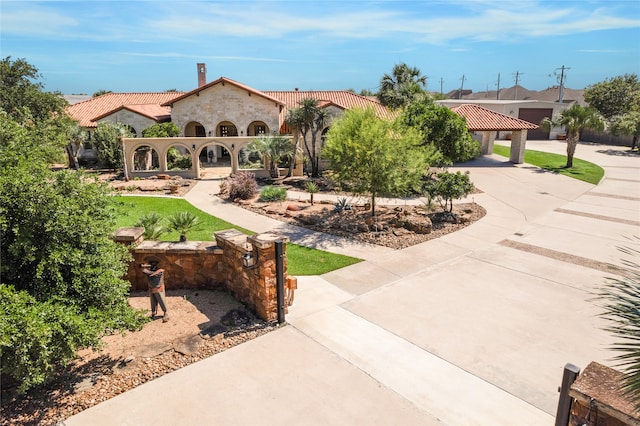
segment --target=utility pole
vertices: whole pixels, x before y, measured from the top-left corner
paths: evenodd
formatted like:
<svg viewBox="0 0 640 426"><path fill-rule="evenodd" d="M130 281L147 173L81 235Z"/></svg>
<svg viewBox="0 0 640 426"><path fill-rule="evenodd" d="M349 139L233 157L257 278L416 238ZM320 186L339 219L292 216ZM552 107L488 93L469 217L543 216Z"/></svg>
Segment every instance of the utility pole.
<svg viewBox="0 0 640 426"><path fill-rule="evenodd" d="M563 65L561 66L563 67L555 69L554 74L556 75L559 82L559 97L558 102L561 103L563 102L564 91L565 71L570 69L572 69ZM561 70L561 72L559 76L558 76L557 70Z"/></svg>
<svg viewBox="0 0 640 426"><path fill-rule="evenodd" d="M461 99L465 78L465 76L464 73L461 79L461 84L459 92L459 96L458 99Z"/></svg>
<svg viewBox="0 0 640 426"><path fill-rule="evenodd" d="M443 79L441 76L440 81L440 94L443 95Z"/></svg>
<svg viewBox="0 0 640 426"><path fill-rule="evenodd" d="M496 99L499 100L500 98L500 73L498 73L497 90Z"/></svg>
<svg viewBox="0 0 640 426"><path fill-rule="evenodd" d="M515 74L513 74L515 77L515 87L514 100L517 99L517 90L519 81L519 77L524 74L518 71L517 70Z"/></svg>

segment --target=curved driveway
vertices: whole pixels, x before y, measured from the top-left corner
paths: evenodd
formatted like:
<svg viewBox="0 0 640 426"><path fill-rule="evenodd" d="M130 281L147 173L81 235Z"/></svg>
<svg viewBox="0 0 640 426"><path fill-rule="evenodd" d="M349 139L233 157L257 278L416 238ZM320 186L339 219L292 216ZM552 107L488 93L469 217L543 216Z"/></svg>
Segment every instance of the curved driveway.
<svg viewBox="0 0 640 426"><path fill-rule="evenodd" d="M470 197L488 210L483 220L453 234L399 251L355 244L284 225L217 202L211 182L202 181L186 197L197 207L260 233L276 227L295 242L360 257L367 261L320 276L299 277L299 290L287 317L289 326L162 377L65 420L65 425L132 424L433 424L468 425L553 424L563 367L568 361L584 368L591 360L609 364L612 338L602 331L603 324L591 295L621 263L620 246L640 247L630 236L640 236L640 157L628 154L625 148L580 144L575 156L600 164L607 171L604 180L597 186L545 172L528 164L512 165L500 156L487 156L454 169L468 169L476 186L485 192ZM528 141L526 148L563 153L565 144L554 141Z"/></svg>

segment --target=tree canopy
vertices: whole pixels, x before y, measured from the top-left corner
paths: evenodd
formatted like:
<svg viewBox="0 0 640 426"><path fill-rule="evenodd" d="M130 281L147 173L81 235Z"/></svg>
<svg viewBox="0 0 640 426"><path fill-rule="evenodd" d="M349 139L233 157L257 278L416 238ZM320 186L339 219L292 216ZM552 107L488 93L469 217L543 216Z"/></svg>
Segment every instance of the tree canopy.
<svg viewBox="0 0 640 426"><path fill-rule="evenodd" d="M422 75L419 69L415 67L410 67L404 63L394 65L391 75L386 73L381 78L379 91L377 95L379 102L392 109L398 109L405 106L418 97L427 95L425 91L426 87L427 77Z"/></svg>
<svg viewBox="0 0 640 426"><path fill-rule="evenodd" d="M323 152L324 156L330 160L336 180L345 184L356 194L367 194L371 196L372 215L375 215L375 205L376 197L385 194L407 193L412 190L419 190L422 177L429 165L430 159L436 149L421 146L421 132L377 117L373 109L353 109L347 111L343 117L334 122L327 135L326 145Z"/></svg>
<svg viewBox="0 0 640 426"><path fill-rule="evenodd" d="M423 97L412 102L405 107L400 115L400 119L405 125L416 128L423 133L423 145L433 145L442 153L443 161L439 166L451 164L455 162L464 162L477 157L480 152L480 144L472 138L468 131L465 119L456 114L447 107L434 104L428 97Z"/></svg>
<svg viewBox="0 0 640 426"><path fill-rule="evenodd" d="M609 120L615 117L623 115L633 110L640 110L640 83L637 74L625 74L588 86L584 91L584 99L589 105L594 108L604 117Z"/></svg>
<svg viewBox="0 0 640 426"><path fill-rule="evenodd" d="M45 94L32 92L42 86L29 80L38 72L25 62L20 65L26 72L22 79L12 80L13 87L31 87L27 92L34 103L25 108L7 108L0 112L0 260L0 373L14 380L20 392L45 381L53 374L58 366L74 358L78 349L98 345L102 336L115 330L135 327L141 324L141 316L128 305L129 282L122 280L130 256L127 249L112 240L116 199L104 184L100 184L83 173L71 170L54 172L50 170L49 154L68 142L73 132L70 120L55 109L60 105ZM39 119L30 115L38 110Z"/></svg>
<svg viewBox="0 0 640 426"><path fill-rule="evenodd" d="M180 130L175 123L169 122L163 123L157 123L147 128L142 131L142 136L148 138L176 137L180 135Z"/></svg>

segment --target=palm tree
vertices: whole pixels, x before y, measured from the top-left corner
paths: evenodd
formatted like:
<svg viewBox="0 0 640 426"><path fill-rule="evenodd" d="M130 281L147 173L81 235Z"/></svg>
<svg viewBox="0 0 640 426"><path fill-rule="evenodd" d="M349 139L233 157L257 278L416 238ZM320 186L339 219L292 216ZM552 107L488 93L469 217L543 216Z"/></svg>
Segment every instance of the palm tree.
<svg viewBox="0 0 640 426"><path fill-rule="evenodd" d="M620 134L629 135L633 136L631 148L633 151L637 146L638 139L640 135L640 109L636 110L632 110L613 121L612 126L612 130L614 134Z"/></svg>
<svg viewBox="0 0 640 426"><path fill-rule="evenodd" d="M561 112L552 119L546 118L542 121L541 126L549 130L552 126L563 127L566 129L567 137L567 162L565 167L569 168L573 167L573 159L576 147L582 131L586 129L600 131L604 129L605 125L605 121L601 115L593 108L580 106L576 103L571 107Z"/></svg>
<svg viewBox="0 0 640 426"><path fill-rule="evenodd" d="M251 153L256 153L263 157L264 161L269 163L269 171L272 178L279 178L278 161L284 157L285 158L293 159L293 146L288 138L280 136L261 135L250 142L246 149Z"/></svg>
<svg viewBox="0 0 640 426"><path fill-rule="evenodd" d="M191 213L187 211L182 211L184 212L179 212L168 218L170 225L171 229L177 231L180 235L180 242L187 242L187 233L193 230L196 230L199 223L198 217Z"/></svg>
<svg viewBox="0 0 640 426"><path fill-rule="evenodd" d="M423 76L418 68L414 67L410 67L404 63L394 65L391 75L385 73L380 82L380 90L378 94L378 100L384 105L390 108L395 109L405 106L413 100L419 93L424 93L428 76Z"/></svg>
<svg viewBox="0 0 640 426"><path fill-rule="evenodd" d="M304 123L304 119L303 112L301 108L294 108L289 110L285 120L287 125L291 130L293 135L294 145L293 151L294 153L293 161L290 161L288 170L287 177L291 177L293 173L293 169L295 165L297 155L300 151L299 144L300 134Z"/></svg>
<svg viewBox="0 0 640 426"><path fill-rule="evenodd" d="M331 119L331 116L327 110L319 106L318 100L311 98L305 98L300 103L300 120L301 124L300 131L302 135L306 152L310 160L311 166L311 177L319 177L319 153L317 147L317 134L321 132ZM307 137L310 133L311 141L308 141Z"/></svg>
<svg viewBox="0 0 640 426"><path fill-rule="evenodd" d="M621 340L612 345L612 349L620 353L615 358L624 371L623 392L635 403L636 409L640 413L640 265L635 261L628 259L623 259L626 268L620 278L609 278L607 283L598 291L597 296L604 310L602 316L608 320L609 324L605 329ZM640 257L640 250L624 247L619 250L634 258Z"/></svg>

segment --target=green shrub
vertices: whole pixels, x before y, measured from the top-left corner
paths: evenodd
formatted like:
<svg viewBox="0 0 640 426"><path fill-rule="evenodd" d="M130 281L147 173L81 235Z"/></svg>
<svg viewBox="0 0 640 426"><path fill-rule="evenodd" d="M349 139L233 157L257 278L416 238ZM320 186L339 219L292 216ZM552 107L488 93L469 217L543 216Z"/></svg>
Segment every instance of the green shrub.
<svg viewBox="0 0 640 426"><path fill-rule="evenodd" d="M352 210L352 207L348 200L344 197L341 197L337 199L337 201L334 206L334 211L339 213L348 210Z"/></svg>
<svg viewBox="0 0 640 426"><path fill-rule="evenodd" d="M188 211L183 211L177 213L173 215L168 218L170 225L171 229L177 231L180 235L180 241L187 241L187 233L197 229L199 224L199 220L196 215Z"/></svg>
<svg viewBox="0 0 640 426"><path fill-rule="evenodd" d="M474 185L470 180L468 171L464 174L460 172L453 173L446 171L437 174L435 178L433 178L425 184L425 191L429 198L429 202L434 199L438 200L445 211L452 212L453 208L452 204L454 199L459 199L464 197L471 193L474 189Z"/></svg>
<svg viewBox="0 0 640 426"><path fill-rule="evenodd" d="M287 196L287 192L285 188L272 186L265 186L260 192L260 201L267 201L265 202L274 201L281 201L286 200Z"/></svg>
<svg viewBox="0 0 640 426"><path fill-rule="evenodd" d="M255 196L258 191L258 186L253 173L249 172L240 172L226 179L221 188L221 193L226 194L227 198L231 200L241 199L246 200Z"/></svg>

